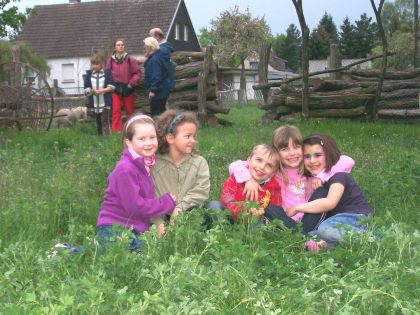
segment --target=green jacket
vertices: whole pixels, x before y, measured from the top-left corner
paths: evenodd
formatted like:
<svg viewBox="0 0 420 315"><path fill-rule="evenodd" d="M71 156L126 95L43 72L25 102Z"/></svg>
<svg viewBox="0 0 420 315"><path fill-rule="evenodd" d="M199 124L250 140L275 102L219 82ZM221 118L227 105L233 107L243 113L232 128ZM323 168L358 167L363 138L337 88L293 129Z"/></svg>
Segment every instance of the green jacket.
<svg viewBox="0 0 420 315"><path fill-rule="evenodd" d="M155 165L151 166L153 180L154 182L156 195L160 196L167 192L176 196L176 207L185 211L193 207L198 207L202 205L208 200L210 191L210 174L207 161L201 156L197 155L186 155L178 168L167 155L158 155Z"/></svg>

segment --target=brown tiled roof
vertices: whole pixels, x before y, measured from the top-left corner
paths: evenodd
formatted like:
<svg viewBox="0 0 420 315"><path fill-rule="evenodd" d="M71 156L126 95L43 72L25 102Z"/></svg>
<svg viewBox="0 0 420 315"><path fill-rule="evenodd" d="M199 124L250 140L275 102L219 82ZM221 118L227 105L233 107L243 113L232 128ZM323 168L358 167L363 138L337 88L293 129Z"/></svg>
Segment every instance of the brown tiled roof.
<svg viewBox="0 0 420 315"><path fill-rule="evenodd" d="M275 70L284 71L285 71L287 66L287 62L285 59L275 56L273 51L271 51L269 62L269 65L275 69Z"/></svg>
<svg viewBox="0 0 420 315"><path fill-rule="evenodd" d="M34 53L52 58L69 57L90 56L93 51L111 47L115 39L124 37L127 52L134 54L143 53L143 39L148 36L149 29L153 27L159 27L166 35L170 29L174 17L181 0L108 0L84 3L69 4L42 5L35 7L36 13L28 19L19 38L30 42Z"/></svg>

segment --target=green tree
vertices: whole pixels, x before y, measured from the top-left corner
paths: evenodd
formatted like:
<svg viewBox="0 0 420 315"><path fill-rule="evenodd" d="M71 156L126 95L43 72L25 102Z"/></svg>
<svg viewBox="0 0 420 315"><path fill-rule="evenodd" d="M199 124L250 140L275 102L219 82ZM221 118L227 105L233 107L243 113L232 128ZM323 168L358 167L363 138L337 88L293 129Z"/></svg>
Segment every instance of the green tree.
<svg viewBox="0 0 420 315"><path fill-rule="evenodd" d="M10 39L15 39L20 32L23 25L26 21L27 17L32 11L31 9L27 9L25 14L18 11L18 7L14 5L9 7L6 9L4 8L13 2L20 2L20 0L0 0L0 38L4 38L8 37Z"/></svg>
<svg viewBox="0 0 420 315"><path fill-rule="evenodd" d="M215 56L221 63L225 63L233 58L238 58L241 66L240 95L240 102L246 102L246 92L245 69L244 61L248 58L257 56L258 50L262 42L267 41L269 34L269 29L263 18L253 18L248 9L243 13L239 12L239 9L236 5L232 10L222 12L220 16L215 20L211 20L212 30L214 35L215 45Z"/></svg>
<svg viewBox="0 0 420 315"><path fill-rule="evenodd" d="M337 28L333 20L332 16L325 12L319 23L317 27L311 34L309 47L310 59L325 59L329 55L330 49L330 44L334 43L338 43L338 35Z"/></svg>
<svg viewBox="0 0 420 315"><path fill-rule="evenodd" d="M372 22L372 18L368 17L366 13L363 13L360 18L360 20L355 20L355 25L354 44L353 57L358 58L364 58L371 53L373 47L378 36L377 26L375 22Z"/></svg>
<svg viewBox="0 0 420 315"><path fill-rule="evenodd" d="M290 24L287 30L283 40L277 51L275 50L276 54L280 57L288 61L288 65L292 70L297 71L300 67L301 63L302 45L302 41L301 34L299 30L296 25Z"/></svg>
<svg viewBox="0 0 420 315"><path fill-rule="evenodd" d="M352 58L354 57L354 53L353 51L355 43L355 27L350 21L348 17L347 17L343 20L343 24L340 26L339 39L340 49L341 55L345 58Z"/></svg>
<svg viewBox="0 0 420 315"><path fill-rule="evenodd" d="M392 36L393 32L399 31L406 32L411 30L413 25L414 17L414 0L396 0L393 2L388 2L384 3L382 12L382 16L383 26L387 36Z"/></svg>
<svg viewBox="0 0 420 315"><path fill-rule="evenodd" d="M30 46L27 42L21 41L10 42L5 40L0 40L0 64L6 63L11 61L11 57L10 53L12 44L18 44L20 48L20 61L24 63L28 63L39 71L45 76L49 74L50 69L47 62L46 58L42 56L34 55Z"/></svg>
<svg viewBox="0 0 420 315"><path fill-rule="evenodd" d="M407 32L395 31L393 36L388 39L388 50L395 53L395 55L389 56L387 62L387 68L391 70L409 70L414 68L413 62L414 58L413 54L414 52L412 48L413 38L413 33ZM381 59L376 60L372 61L372 67L380 69L381 65ZM373 50L373 54L382 54L382 46L378 44Z"/></svg>
<svg viewBox="0 0 420 315"><path fill-rule="evenodd" d="M207 28L203 27L199 29L198 39L201 47L203 48L211 46L214 46L214 35L212 30L208 30Z"/></svg>

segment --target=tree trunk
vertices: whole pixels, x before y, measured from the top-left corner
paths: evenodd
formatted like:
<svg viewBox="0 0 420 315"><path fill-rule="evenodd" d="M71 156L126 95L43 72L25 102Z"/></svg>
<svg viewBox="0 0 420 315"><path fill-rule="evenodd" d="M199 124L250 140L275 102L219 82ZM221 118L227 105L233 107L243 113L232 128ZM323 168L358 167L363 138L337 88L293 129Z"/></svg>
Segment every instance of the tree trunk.
<svg viewBox="0 0 420 315"><path fill-rule="evenodd" d="M362 94L358 95L357 94L353 95L341 95L319 96L315 96L311 95L309 98L310 106L310 110L317 109L346 109L369 105L368 104L375 98L375 94ZM299 98L291 96L287 96L285 102L285 106L299 108L301 105L302 100Z"/></svg>
<svg viewBox="0 0 420 315"><path fill-rule="evenodd" d="M386 109L382 109L378 111L378 115L381 117L392 118L401 118L408 119L413 118L420 119L420 109L404 109L398 110Z"/></svg>
<svg viewBox="0 0 420 315"><path fill-rule="evenodd" d="M292 0L296 10L298 17L301 29L302 37L302 79L303 83L302 96L302 120L307 120L309 116L309 76L308 78L309 70L309 30L305 20L304 12L303 11L302 0Z"/></svg>
<svg viewBox="0 0 420 315"><path fill-rule="evenodd" d="M197 62L192 62L184 65L180 65L176 67L175 76L177 80L181 79L197 77L203 66L204 61L195 61Z"/></svg>
<svg viewBox="0 0 420 315"><path fill-rule="evenodd" d="M241 69L240 82L239 101L240 103L245 104L246 104L247 101L246 86L245 69L244 60L241 56Z"/></svg>
<svg viewBox="0 0 420 315"><path fill-rule="evenodd" d="M402 99L397 100L393 99L389 100L385 99L378 102L378 108L385 109L408 109L419 108L419 101L418 97L414 98Z"/></svg>
<svg viewBox="0 0 420 315"><path fill-rule="evenodd" d="M198 78L198 84L197 88L198 94L197 98L198 104L198 108L197 112L199 120L202 122L206 122L207 116L206 108L207 92L207 81L213 56L213 47L207 47L203 65Z"/></svg>
<svg viewBox="0 0 420 315"><path fill-rule="evenodd" d="M322 118L349 118L363 116L366 114L366 109L363 105L359 107L351 109L334 109L314 110L310 110L310 115L311 117Z"/></svg>
<svg viewBox="0 0 420 315"><path fill-rule="evenodd" d="M418 17L419 13L418 6L418 0L414 0L414 25L413 29L414 39L414 58L413 63L415 68L420 67L419 47L419 35L420 37L419 30L419 22Z"/></svg>
<svg viewBox="0 0 420 315"><path fill-rule="evenodd" d="M270 58L271 48L271 43L265 43L260 49L258 69L259 77L259 84L267 84L268 82L268 66ZM262 93L264 104L268 104L269 88L266 88L261 91Z"/></svg>

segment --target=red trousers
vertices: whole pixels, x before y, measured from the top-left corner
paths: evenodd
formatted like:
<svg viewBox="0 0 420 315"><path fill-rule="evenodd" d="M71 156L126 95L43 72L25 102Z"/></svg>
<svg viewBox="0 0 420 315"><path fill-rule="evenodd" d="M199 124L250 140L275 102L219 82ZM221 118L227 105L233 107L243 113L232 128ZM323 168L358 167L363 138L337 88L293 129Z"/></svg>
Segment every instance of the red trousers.
<svg viewBox="0 0 420 315"><path fill-rule="evenodd" d="M135 108L135 93L133 93L128 96L121 96L116 93L112 93L112 130L119 133L122 129L123 124L122 119L121 109L121 105L123 105L125 109L127 121L134 112Z"/></svg>

